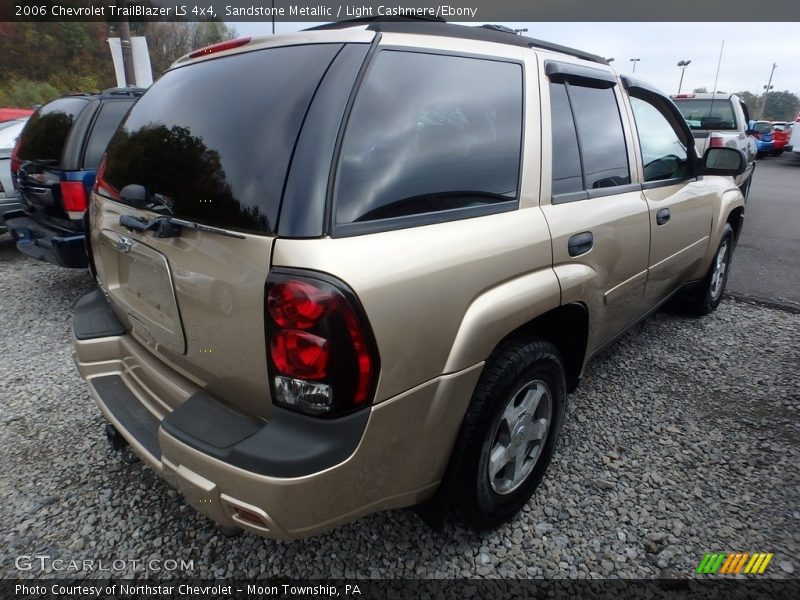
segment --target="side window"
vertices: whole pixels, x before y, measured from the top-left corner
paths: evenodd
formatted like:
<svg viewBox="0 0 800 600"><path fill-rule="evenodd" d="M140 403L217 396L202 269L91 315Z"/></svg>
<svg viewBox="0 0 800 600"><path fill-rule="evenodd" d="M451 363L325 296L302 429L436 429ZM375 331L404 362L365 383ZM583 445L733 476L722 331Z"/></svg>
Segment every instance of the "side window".
<svg viewBox="0 0 800 600"><path fill-rule="evenodd" d="M566 89L563 83L550 83L550 89L552 112L552 126L553 137L552 152L553 156L552 191L553 195L578 192L584 189L582 172L575 124L569 102Z"/></svg>
<svg viewBox="0 0 800 600"><path fill-rule="evenodd" d="M553 172L552 195L557 195L624 185L631 183L626 144L617 100L611 87L596 88L567 82L562 83L550 82L553 140Z"/></svg>
<svg viewBox="0 0 800 600"><path fill-rule="evenodd" d="M94 169L98 167L107 146L125 114L132 104L125 101L109 101L103 103L90 133L85 152L83 166L87 169Z"/></svg>
<svg viewBox="0 0 800 600"><path fill-rule="evenodd" d="M662 112L650 102L636 97L630 97L631 103L636 123L644 168L644 178L646 182L688 177L691 173L686 146Z"/></svg>
<svg viewBox="0 0 800 600"><path fill-rule="evenodd" d="M512 202L517 200L522 136L522 66L514 63L485 59L385 50L378 54L356 99L343 140L335 188L336 224L346 224L488 206Z"/></svg>
<svg viewBox="0 0 800 600"><path fill-rule="evenodd" d="M584 172L584 184L586 190L616 186L630 183L630 177L626 147L620 114L613 88L593 88L567 84L579 138Z"/></svg>

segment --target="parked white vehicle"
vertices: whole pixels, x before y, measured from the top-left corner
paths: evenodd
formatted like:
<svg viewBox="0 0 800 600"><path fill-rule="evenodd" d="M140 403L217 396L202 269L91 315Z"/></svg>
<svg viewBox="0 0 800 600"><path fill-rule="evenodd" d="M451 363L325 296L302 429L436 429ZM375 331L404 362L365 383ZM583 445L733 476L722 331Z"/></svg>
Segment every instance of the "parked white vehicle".
<svg viewBox="0 0 800 600"><path fill-rule="evenodd" d="M733 147L742 150L747 158L747 168L744 173L734 179L747 199L755 165L757 147L751 131L748 126L750 119L746 105L737 95L724 93L685 93L671 96L691 128L700 157L708 147Z"/></svg>
<svg viewBox="0 0 800 600"><path fill-rule="evenodd" d="M798 114L795 122L792 127L791 131L791 135L789 140L789 144L791 147L791 152L796 156L800 156L800 114Z"/></svg>

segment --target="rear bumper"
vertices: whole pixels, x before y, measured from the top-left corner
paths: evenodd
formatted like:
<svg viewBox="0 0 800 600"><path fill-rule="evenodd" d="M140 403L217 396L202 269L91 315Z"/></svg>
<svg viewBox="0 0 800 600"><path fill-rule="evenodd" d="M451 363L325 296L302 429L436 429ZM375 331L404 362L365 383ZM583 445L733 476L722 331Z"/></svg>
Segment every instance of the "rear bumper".
<svg viewBox="0 0 800 600"><path fill-rule="evenodd" d="M4 214L20 210L22 207L18 196L6 197L4 194L0 193L0 233L6 230L4 218Z"/></svg>
<svg viewBox="0 0 800 600"><path fill-rule="evenodd" d="M6 213L5 224L16 241L17 248L23 253L33 258L63 267L70 268L84 268L88 266L83 233L71 235L65 235L60 231L43 226L30 218L21 210Z"/></svg>
<svg viewBox="0 0 800 600"><path fill-rule="evenodd" d="M177 373L123 331L100 291L88 295L76 305L73 321L74 360L102 412L146 462L184 495L188 503L226 528L244 528L272 538L290 539L312 535L377 510L413 505L428 499L435 491L443 475L464 412L482 365L428 382L380 404L339 419L321 420L273 407L267 422L240 413ZM174 409L167 405L179 399Z"/></svg>

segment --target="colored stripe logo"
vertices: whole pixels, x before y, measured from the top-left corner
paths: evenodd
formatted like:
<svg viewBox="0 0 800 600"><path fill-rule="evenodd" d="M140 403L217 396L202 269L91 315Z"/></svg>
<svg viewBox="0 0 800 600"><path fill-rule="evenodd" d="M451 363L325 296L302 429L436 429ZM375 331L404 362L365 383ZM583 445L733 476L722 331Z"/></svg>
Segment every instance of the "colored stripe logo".
<svg viewBox="0 0 800 600"><path fill-rule="evenodd" d="M763 574L774 555L771 553L706 553L696 570L696 574Z"/></svg>

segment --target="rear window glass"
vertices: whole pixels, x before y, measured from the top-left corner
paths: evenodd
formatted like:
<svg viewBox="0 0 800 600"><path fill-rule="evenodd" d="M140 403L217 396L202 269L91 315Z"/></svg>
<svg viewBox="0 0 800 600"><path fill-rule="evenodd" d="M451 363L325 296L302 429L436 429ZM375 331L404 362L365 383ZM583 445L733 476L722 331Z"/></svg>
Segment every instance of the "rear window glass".
<svg viewBox="0 0 800 600"><path fill-rule="evenodd" d="M73 122L88 103L85 99L75 97L58 99L42 107L30 118L20 137L18 155L21 160L26 161L37 160L60 161L64 146Z"/></svg>
<svg viewBox="0 0 800 600"><path fill-rule="evenodd" d="M341 45L322 44L279 48L244 53L203 62L167 72L134 106L108 147L104 180L118 191L131 184L144 186L156 203L166 206L174 216L210 225L253 232L270 232L274 228L287 169L301 124L318 83Z"/></svg>
<svg viewBox="0 0 800 600"><path fill-rule="evenodd" d="M692 129L732 130L736 130L736 121L731 100L723 98L718 99L674 99L675 103Z"/></svg>
<svg viewBox="0 0 800 600"><path fill-rule="evenodd" d="M454 209L482 207L515 200L517 196L522 134L522 70L519 64L499 61L409 52L383 51L377 57L355 103L343 141L336 191L336 223L345 224L439 212Z"/></svg>
<svg viewBox="0 0 800 600"><path fill-rule="evenodd" d="M753 128L756 133L762 134L771 133L771 127L769 123L765 122L756 122L753 127Z"/></svg>
<svg viewBox="0 0 800 600"><path fill-rule="evenodd" d="M99 114L96 119L86 147L84 162L84 169L96 169L110 140L126 112L130 108L132 101L115 100L106 102L101 106Z"/></svg>

